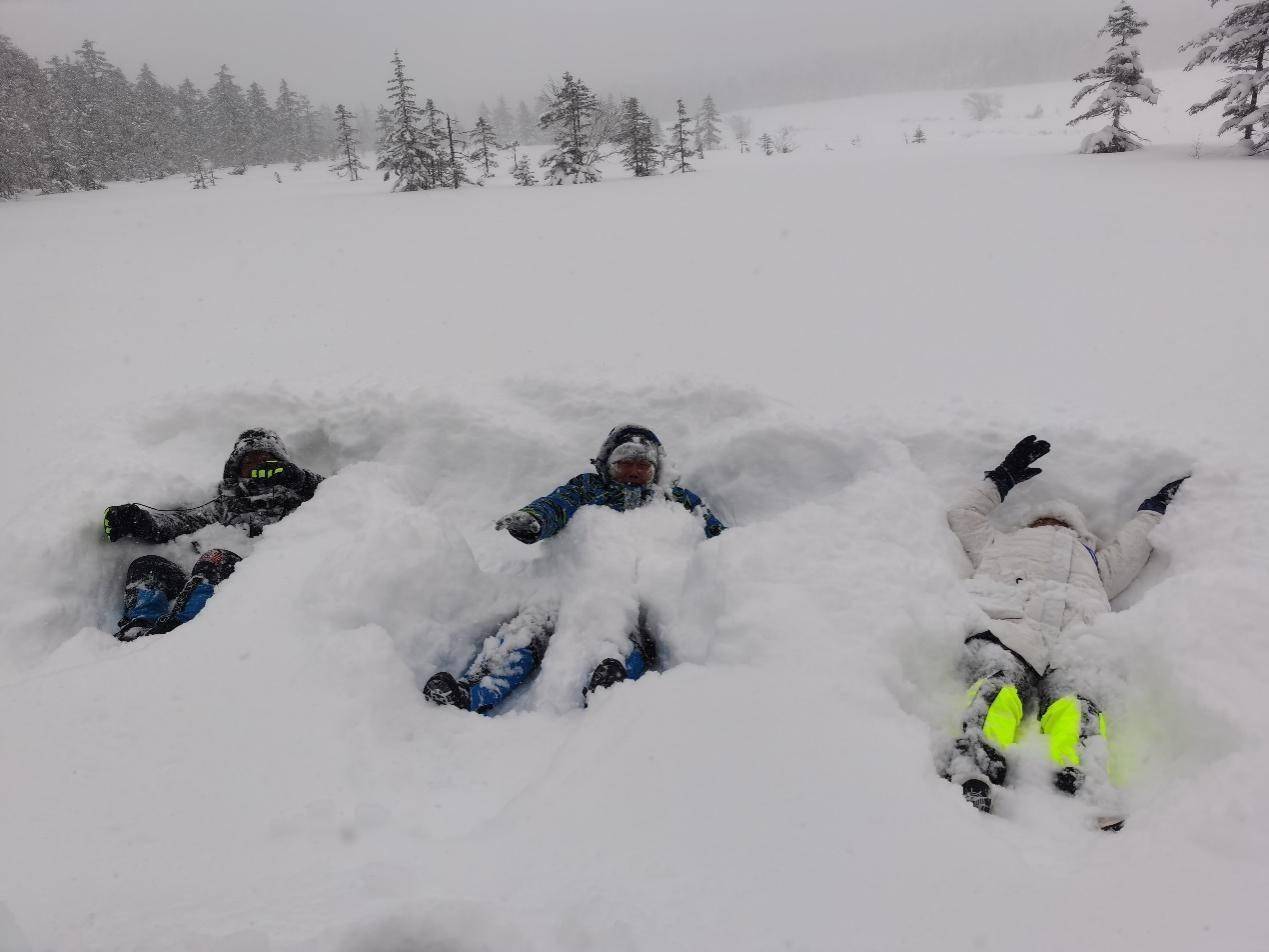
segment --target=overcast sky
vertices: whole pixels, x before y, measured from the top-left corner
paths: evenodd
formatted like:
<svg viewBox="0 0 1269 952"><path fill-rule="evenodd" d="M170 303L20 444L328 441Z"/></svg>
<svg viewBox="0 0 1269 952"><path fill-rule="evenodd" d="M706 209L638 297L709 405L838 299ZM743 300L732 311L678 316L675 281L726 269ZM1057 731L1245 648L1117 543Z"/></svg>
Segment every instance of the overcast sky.
<svg viewBox="0 0 1269 952"><path fill-rule="evenodd" d="M223 61L243 85L257 80L273 93L282 77L318 102L376 106L382 101L392 50L399 48L421 94L462 112L481 101L532 99L547 79L569 68L598 92L641 95L662 111L675 95L693 101L712 91L722 109L840 96L858 92L1002 84L1063 78L1094 65L1106 42L1094 38L1114 0L581 0L492 0L448 4L432 0L0 0L0 30L37 59L66 54L90 37L131 77L147 61L162 81L174 86L187 76L205 90ZM1141 40L1146 66L1160 69L1181 64L1175 48L1219 19L1205 0L1140 0L1137 11L1153 24Z"/></svg>

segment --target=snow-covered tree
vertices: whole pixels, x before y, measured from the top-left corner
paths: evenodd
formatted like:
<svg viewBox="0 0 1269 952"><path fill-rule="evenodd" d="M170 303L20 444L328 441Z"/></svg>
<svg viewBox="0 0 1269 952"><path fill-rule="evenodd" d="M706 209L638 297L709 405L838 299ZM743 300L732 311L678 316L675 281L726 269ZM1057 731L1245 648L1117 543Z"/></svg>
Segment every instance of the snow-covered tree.
<svg viewBox="0 0 1269 952"><path fill-rule="evenodd" d="M210 122L214 145L211 158L215 165L241 167L246 165L250 136L247 104L241 89L226 66L222 64L218 72L216 81L208 91L207 96Z"/></svg>
<svg viewBox="0 0 1269 952"><path fill-rule="evenodd" d="M740 152L745 153L750 152L750 143L752 131L751 121L744 115L734 114L728 117L728 124L736 140Z"/></svg>
<svg viewBox="0 0 1269 952"><path fill-rule="evenodd" d="M514 129L514 139L522 144L536 144L540 137L540 129L537 121L523 100L518 103L515 118Z"/></svg>
<svg viewBox="0 0 1269 952"><path fill-rule="evenodd" d="M333 151L335 162L329 169L341 177L347 176L350 181L359 181L359 171L367 168L359 156L360 141L357 129L352 124L353 115L340 103L335 110L336 134Z"/></svg>
<svg viewBox="0 0 1269 952"><path fill-rule="evenodd" d="M133 89L133 135L137 156L136 176L143 179L157 179L173 173L180 168L178 121L174 93L160 84L147 64L143 64Z"/></svg>
<svg viewBox="0 0 1269 952"><path fill-rule="evenodd" d="M205 96L187 77L176 91L175 102L178 129L176 151L179 168L191 173L202 161L201 156L205 153L210 139L207 120L207 106Z"/></svg>
<svg viewBox="0 0 1269 952"><path fill-rule="evenodd" d="M1229 74L1207 100L1191 105L1189 114L1196 114L1219 102L1223 104L1222 115L1226 117L1217 134L1241 128L1248 152L1253 153L1269 150L1269 17L1269 0L1255 2L1238 4L1217 27L1185 45L1181 49L1197 49L1196 54L1184 69L1189 70L1209 62L1219 62L1229 67ZM1213 6L1219 1L1211 0Z"/></svg>
<svg viewBox="0 0 1269 952"><path fill-rule="evenodd" d="M764 155L773 155L775 151L775 142L772 136L768 133L764 132L758 140L760 148Z"/></svg>
<svg viewBox="0 0 1269 952"><path fill-rule="evenodd" d="M494 112L489 116L494 138L499 141L509 142L517 138L516 124L505 97L499 95Z"/></svg>
<svg viewBox="0 0 1269 952"><path fill-rule="evenodd" d="M797 149L797 144L795 134L796 130L792 126L786 125L779 128L775 143L775 150L780 153L785 154L793 152Z"/></svg>
<svg viewBox="0 0 1269 952"><path fill-rule="evenodd" d="M665 148L665 159L670 168L671 173L683 173L695 170L687 160L694 148L692 122L687 113L683 100L678 99L676 109L676 118L670 129L669 140Z"/></svg>
<svg viewBox="0 0 1269 952"><path fill-rule="evenodd" d="M537 184L537 180L535 176L527 155L520 155L515 159L511 175L517 186L532 186Z"/></svg>
<svg viewBox="0 0 1269 952"><path fill-rule="evenodd" d="M1003 102L1002 97L998 94L975 91L965 96L962 103L969 114L975 121L982 121L992 118L1000 118Z"/></svg>
<svg viewBox="0 0 1269 952"><path fill-rule="evenodd" d="M646 177L657 173L659 164L659 153L655 139L652 118L643 111L637 98L629 97L622 101L614 140L622 156L623 165L637 177Z"/></svg>
<svg viewBox="0 0 1269 952"><path fill-rule="evenodd" d="M461 128L456 128L456 124L450 114L444 114L445 126L443 165L441 173L441 186L457 189L464 184L472 184L466 169L466 140L462 138Z"/></svg>
<svg viewBox="0 0 1269 952"><path fill-rule="evenodd" d="M305 118L301 98L291 90L285 79L281 79L278 96L275 103L275 124L276 138L273 154L280 161L285 161L297 166L306 159L305 139Z"/></svg>
<svg viewBox="0 0 1269 952"><path fill-rule="evenodd" d="M376 168L384 173L384 180L393 179L393 191L407 191L424 190L434 187L438 157L432 144L425 141L425 117L416 103L412 80L405 75L405 67L398 51L393 54L393 78L388 87L390 103L390 125L384 139Z"/></svg>
<svg viewBox="0 0 1269 952"><path fill-rule="evenodd" d="M0 34L0 199L12 197L25 189L45 188L50 183L47 159L50 149L48 117L51 106L46 79L36 60L17 48L8 37Z"/></svg>
<svg viewBox="0 0 1269 952"><path fill-rule="evenodd" d="M246 159L249 164L264 165L269 163L272 158L271 147L276 137L274 126L275 122L273 111L269 104L263 89L258 83L254 82L249 85L245 95L247 122L247 138Z"/></svg>
<svg viewBox="0 0 1269 952"><path fill-rule="evenodd" d="M547 170L546 181L552 185L598 182L602 176L595 164L598 158L597 143L593 138L594 126L600 110L598 101L586 84L566 71L560 83L552 82L548 87L551 97L539 120L539 126L552 134L554 146L541 160L540 165Z"/></svg>
<svg viewBox="0 0 1269 952"><path fill-rule="evenodd" d="M704 100L697 116L695 132L701 151L714 150L722 148L722 137L720 128L721 118L711 95L707 95Z"/></svg>
<svg viewBox="0 0 1269 952"><path fill-rule="evenodd" d="M919 124L914 133L911 141L915 144L921 144L926 143L927 139L923 129Z"/></svg>
<svg viewBox="0 0 1269 952"><path fill-rule="evenodd" d="M1084 153L1120 153L1141 148L1142 142L1137 134L1121 125L1121 118L1131 112L1130 100L1137 99L1152 104L1158 103L1159 90L1144 73L1134 38L1142 33L1148 23L1140 19L1131 5L1125 0L1113 9L1106 23L1096 35L1112 37L1114 41L1103 64L1076 76L1075 81L1083 84L1072 101L1072 109L1096 92L1089 108L1066 124L1073 125L1084 120L1110 116L1112 123L1086 136L1079 150Z"/></svg>
<svg viewBox="0 0 1269 952"><path fill-rule="evenodd" d="M494 176L493 170L500 165L494 157L494 152L502 147L497 140L494 127L490 119L482 116L477 119L475 127L471 133L472 149L466 158L473 166L481 169L481 180Z"/></svg>

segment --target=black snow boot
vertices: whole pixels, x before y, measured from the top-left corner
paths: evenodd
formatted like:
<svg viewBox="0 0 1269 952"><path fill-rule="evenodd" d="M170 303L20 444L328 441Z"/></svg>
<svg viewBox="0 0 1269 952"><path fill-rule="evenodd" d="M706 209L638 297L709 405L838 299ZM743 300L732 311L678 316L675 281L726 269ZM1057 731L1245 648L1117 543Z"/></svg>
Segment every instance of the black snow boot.
<svg viewBox="0 0 1269 952"><path fill-rule="evenodd" d="M992 808L991 789L988 783L980 779L972 779L962 783L962 792L965 800L980 812L991 813Z"/></svg>
<svg viewBox="0 0 1269 952"><path fill-rule="evenodd" d="M583 690L583 707L588 706L588 699L591 694L598 690L609 687L626 680L629 675L624 665L620 660L609 658L603 661L594 669L587 687Z"/></svg>
<svg viewBox="0 0 1269 952"><path fill-rule="evenodd" d="M448 672L438 672L427 681L423 689L424 696L429 700L439 705L446 706L454 706L464 710L469 710L471 701L470 686L456 678Z"/></svg>

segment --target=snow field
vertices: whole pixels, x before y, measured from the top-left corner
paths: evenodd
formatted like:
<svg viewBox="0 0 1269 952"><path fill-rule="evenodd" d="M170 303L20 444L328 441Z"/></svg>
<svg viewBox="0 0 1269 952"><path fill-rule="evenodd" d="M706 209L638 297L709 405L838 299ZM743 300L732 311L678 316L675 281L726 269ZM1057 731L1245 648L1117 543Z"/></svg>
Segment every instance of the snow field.
<svg viewBox="0 0 1269 952"><path fill-rule="evenodd" d="M3 360L4 442L22 462L0 473L7 544L0 586L0 936L13 949L385 952L396 949L966 949L1259 948L1255 900L1266 887L1265 638L1269 455L1250 436L1263 429L1263 328L1252 273L1267 249L1239 198L1264 170L1257 162L1188 159L1183 138L1129 157L1074 157L1027 133L937 139L924 151L811 149L754 164L734 154L709 158L694 178L392 197L375 181L350 187L313 168L278 185L258 169L203 193L173 181L4 205L0 271L12 308ZM1088 806L1049 793L1037 737L1024 740L999 818L974 815L931 767L964 690L951 677L959 637L980 621L960 584L968 567L943 517L951 497L1029 431L1053 442L1041 477L1012 494L1001 520L1050 495L1075 501L1106 536L1167 479L1195 472L1159 529L1147 572L1078 643L1080 660L1101 680L1131 823L1115 838L1087 831ZM127 560L153 550L193 563L190 547L101 543L97 518L108 503L193 504L207 499L236 433L260 423L279 429L299 463L333 476L298 514L267 530L201 616L175 633L122 646L110 637ZM585 512L554 542L527 548L491 528L497 517L583 470L610 426L633 419L659 432L684 478L733 529L708 543L685 511ZM436 668L461 666L516 605L558 602L559 629L540 674L502 715L487 719L426 704L417 687ZM667 668L577 706L588 669L615 646L640 600L656 617ZM888 122L892 101L837 104L847 140L856 109ZM221 530L199 538L247 554L247 539Z"/></svg>

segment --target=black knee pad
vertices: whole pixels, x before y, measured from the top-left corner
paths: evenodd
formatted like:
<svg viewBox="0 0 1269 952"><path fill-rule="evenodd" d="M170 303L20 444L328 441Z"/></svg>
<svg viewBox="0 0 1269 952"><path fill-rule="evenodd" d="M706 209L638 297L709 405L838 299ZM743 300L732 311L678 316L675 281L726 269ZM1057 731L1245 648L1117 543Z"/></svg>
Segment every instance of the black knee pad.
<svg viewBox="0 0 1269 952"><path fill-rule="evenodd" d="M133 560L128 567L124 587L131 587L138 583L147 582L162 591L169 599L174 597L181 591L186 579L185 573L171 560L155 555L146 555Z"/></svg>

